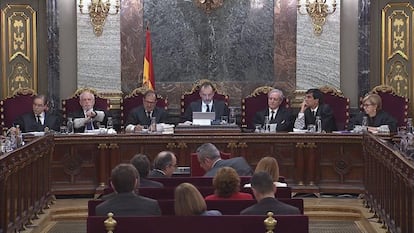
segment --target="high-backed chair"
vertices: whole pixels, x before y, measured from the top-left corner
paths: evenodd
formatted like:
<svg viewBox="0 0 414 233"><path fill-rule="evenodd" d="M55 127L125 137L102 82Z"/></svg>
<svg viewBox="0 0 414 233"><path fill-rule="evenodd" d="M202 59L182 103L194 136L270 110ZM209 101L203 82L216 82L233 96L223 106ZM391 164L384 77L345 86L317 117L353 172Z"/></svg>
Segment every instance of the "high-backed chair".
<svg viewBox="0 0 414 233"><path fill-rule="evenodd" d="M82 110L82 107L80 106L79 99L80 94L84 91L88 91L95 95L95 104L94 108L103 110L108 111L110 107L110 104L109 99L104 98L98 94L96 90L91 88L79 88L71 97L67 99L62 100L62 106L63 118L66 119L68 114Z"/></svg>
<svg viewBox="0 0 414 233"><path fill-rule="evenodd" d="M393 87L385 85L380 85L373 88L370 92L371 93L377 94L381 97L382 101L382 109L386 112L393 116L397 121L397 127L406 125L408 115L409 99L405 97L397 95Z"/></svg>
<svg viewBox="0 0 414 233"><path fill-rule="evenodd" d="M22 88L15 91L12 96L8 97L5 99L0 101L0 123L2 129L13 127L13 123L17 117L24 114L32 111L33 99L35 97L36 93L34 90L26 88Z"/></svg>
<svg viewBox="0 0 414 233"><path fill-rule="evenodd" d="M190 170L191 176L202 176L206 173L204 169L200 166L196 153L192 153L191 155L190 166ZM228 159L231 157L231 153L227 153L220 151L220 157L223 159Z"/></svg>
<svg viewBox="0 0 414 233"><path fill-rule="evenodd" d="M213 99L218 100L224 101L227 105L229 100L229 96L223 92L217 89L217 85L209 80L207 79L202 79L193 84L192 89L189 91L184 93L181 97L181 116L183 116L185 111L190 104L192 102L200 99L199 90L202 85L207 82L208 82L212 83L213 87L213 89L215 92Z"/></svg>
<svg viewBox="0 0 414 233"><path fill-rule="evenodd" d="M147 87L141 87L134 89L130 94L121 99L121 125L123 126L126 122L128 116L131 110L143 104L143 99L145 92L149 90L148 89ZM166 110L168 109L168 99L161 96L161 95L157 94L157 102L156 106L162 108Z"/></svg>
<svg viewBox="0 0 414 233"><path fill-rule="evenodd" d="M346 130L349 122L349 99L345 97L344 96L340 91L332 87L328 86L323 86L319 88L324 95L323 98L323 102L329 105L331 108L333 112L336 124L337 131L338 130Z"/></svg>
<svg viewBox="0 0 414 233"><path fill-rule="evenodd" d="M268 96L267 96L270 91L274 89L273 87L267 86L263 86L256 88L251 94L244 98L243 98L241 103L242 109L242 115L241 117L242 127L249 128L254 128L253 119L256 113L256 112L261 111L266 108L268 107ZM281 105L287 107L285 108L289 108L289 101L286 97L281 104Z"/></svg>

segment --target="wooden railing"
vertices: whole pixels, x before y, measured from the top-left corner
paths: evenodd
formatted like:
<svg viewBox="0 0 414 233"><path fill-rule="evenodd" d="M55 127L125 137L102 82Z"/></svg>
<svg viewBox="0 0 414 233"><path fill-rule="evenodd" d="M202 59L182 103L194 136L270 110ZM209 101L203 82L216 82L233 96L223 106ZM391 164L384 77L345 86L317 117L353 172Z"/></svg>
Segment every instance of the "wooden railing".
<svg viewBox="0 0 414 233"><path fill-rule="evenodd" d="M391 233L409 233L414 232L414 175L414 162L408 159L397 150L395 150L391 144L376 137L370 134L367 134L363 136L365 169L364 176L364 184L366 189L365 194L365 200L367 205L383 225Z"/></svg>
<svg viewBox="0 0 414 233"><path fill-rule="evenodd" d="M26 225L30 224L32 220L37 218L50 203L52 197L51 193L50 170L50 163L54 148L54 140L52 135L35 139L24 146L14 151L0 156L0 232L4 233L13 232L18 232L24 229Z"/></svg>

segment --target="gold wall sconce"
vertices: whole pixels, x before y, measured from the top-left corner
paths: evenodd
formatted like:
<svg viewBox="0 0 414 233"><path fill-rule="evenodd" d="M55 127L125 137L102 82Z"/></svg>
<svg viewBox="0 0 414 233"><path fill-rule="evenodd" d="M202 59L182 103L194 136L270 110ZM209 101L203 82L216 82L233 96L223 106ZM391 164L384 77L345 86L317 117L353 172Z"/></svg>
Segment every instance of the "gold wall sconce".
<svg viewBox="0 0 414 233"><path fill-rule="evenodd" d="M322 28L325 23L326 19L327 16L335 12L337 4L336 5L336 0L332 0L330 7L326 0L305 0L305 3L303 3L303 0L297 0L297 5L298 13L302 15L308 15L311 17L313 26L314 28L314 34L318 36L322 34L323 28Z"/></svg>
<svg viewBox="0 0 414 233"><path fill-rule="evenodd" d="M222 6L224 0L194 0L196 5L200 8L201 8L207 12L207 13L211 13L211 11L216 9Z"/></svg>
<svg viewBox="0 0 414 233"><path fill-rule="evenodd" d="M103 31L103 27L105 23L105 21L108 15L115 15L119 13L120 5L119 0L116 0L116 2L114 8L115 8L111 13L111 5L110 0L105 1L101 0L90 0L90 4L88 6L88 11L84 12L83 8L84 10L83 0L79 0L79 10L81 14L89 14L90 18L90 21L93 27L94 33L97 36L101 36Z"/></svg>

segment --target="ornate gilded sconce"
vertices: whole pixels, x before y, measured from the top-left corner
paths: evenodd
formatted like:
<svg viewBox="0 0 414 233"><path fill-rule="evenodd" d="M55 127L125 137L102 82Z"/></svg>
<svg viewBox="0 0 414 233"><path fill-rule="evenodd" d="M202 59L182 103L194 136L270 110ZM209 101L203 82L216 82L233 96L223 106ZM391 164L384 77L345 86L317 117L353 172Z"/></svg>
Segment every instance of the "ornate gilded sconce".
<svg viewBox="0 0 414 233"><path fill-rule="evenodd" d="M207 12L207 13L211 13L211 11L222 6L224 0L194 0L196 5L200 8L201 8Z"/></svg>
<svg viewBox="0 0 414 233"><path fill-rule="evenodd" d="M119 13L120 5L119 0L116 0L115 7L114 5L115 10L112 12L110 12L111 8L111 5L110 0L108 0L105 2L102 0L90 0L90 4L88 6L88 12L84 12L83 10L84 6L83 4L83 0L79 0L79 9L81 14L89 14L91 23L93 27L95 36L101 36L103 31L103 27L105 23L105 21L108 15L115 15Z"/></svg>
<svg viewBox="0 0 414 233"><path fill-rule="evenodd" d="M312 0L312 3L310 0L306 0L304 4L303 2L302 4L303 0L297 0L297 3L298 13L302 15L308 15L311 17L314 28L314 34L318 36L322 33L323 29L322 28L325 23L326 19L327 16L335 12L337 4L336 5L336 0L332 0L331 5L330 7L326 2L326 0Z"/></svg>

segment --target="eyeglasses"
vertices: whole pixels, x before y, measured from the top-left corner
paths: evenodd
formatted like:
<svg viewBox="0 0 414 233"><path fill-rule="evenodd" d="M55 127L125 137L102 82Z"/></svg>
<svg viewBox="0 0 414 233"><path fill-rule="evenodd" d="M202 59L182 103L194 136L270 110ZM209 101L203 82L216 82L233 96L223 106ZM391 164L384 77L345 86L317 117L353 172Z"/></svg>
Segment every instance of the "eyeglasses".
<svg viewBox="0 0 414 233"><path fill-rule="evenodd" d="M375 104L363 104L363 107L366 107L374 105Z"/></svg>

